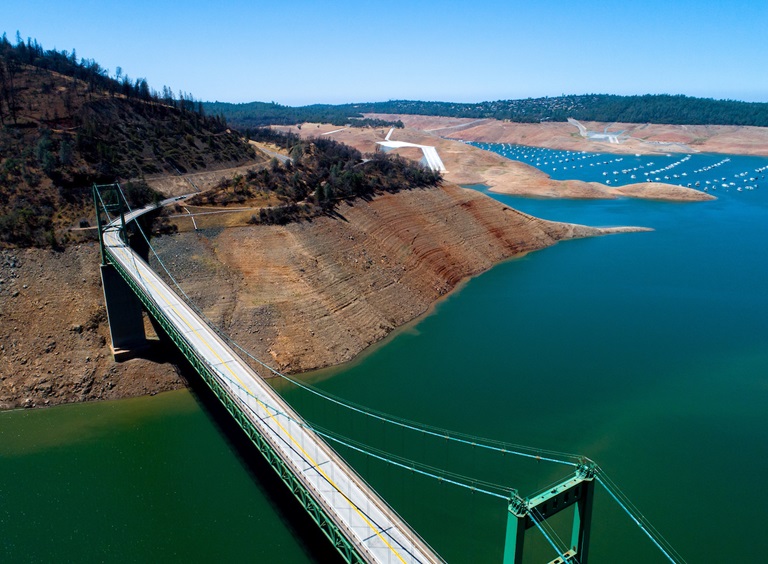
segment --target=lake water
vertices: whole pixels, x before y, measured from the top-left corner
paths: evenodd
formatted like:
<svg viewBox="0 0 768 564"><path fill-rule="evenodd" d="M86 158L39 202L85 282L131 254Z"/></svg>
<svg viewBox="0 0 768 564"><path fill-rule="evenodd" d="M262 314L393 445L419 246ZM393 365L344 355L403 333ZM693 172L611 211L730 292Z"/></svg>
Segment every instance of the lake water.
<svg viewBox="0 0 768 564"><path fill-rule="evenodd" d="M688 154L675 153L650 155L597 153L548 149L516 145L467 142L467 144L534 166L558 180L576 179L603 183L612 186L651 181L680 185L713 193L751 191L761 188L768 189L766 157L758 157L700 153Z"/></svg>
<svg viewBox="0 0 768 564"><path fill-rule="evenodd" d="M450 429L539 448L584 454L595 460L688 562L760 561L768 549L763 529L768 513L768 365L768 187L749 180L768 160L748 157L727 156L696 155L662 172L681 184L721 180L712 203L676 204L623 199L610 201L551 201L492 196L542 218L602 226L643 225L656 231L570 241L501 265L471 280L438 304L432 313L398 333L350 365L306 375L308 381L332 393L390 413ZM322 561L326 556L307 522L281 509L286 500L273 493L278 487L254 461L259 456L243 447L211 408L201 406L197 395L184 391L149 398L0 414L0 556L9 561L223 559ZM506 512L505 502L422 478L341 447L338 449L449 562L499 562L502 553ZM568 467L489 454L367 420L289 387L279 386L284 395L311 420L380 449L480 479L513 486L524 496L568 475ZM662 562L662 556L605 494L597 489L591 562ZM686 156L636 157L601 155L579 163L613 161L595 174L619 178L632 176L620 170L644 165L634 175L667 166ZM530 562L554 559L554 553L534 528L526 537ZM535 152L548 163L561 153L514 147L519 154ZM509 146L492 146L497 152L513 151Z"/></svg>

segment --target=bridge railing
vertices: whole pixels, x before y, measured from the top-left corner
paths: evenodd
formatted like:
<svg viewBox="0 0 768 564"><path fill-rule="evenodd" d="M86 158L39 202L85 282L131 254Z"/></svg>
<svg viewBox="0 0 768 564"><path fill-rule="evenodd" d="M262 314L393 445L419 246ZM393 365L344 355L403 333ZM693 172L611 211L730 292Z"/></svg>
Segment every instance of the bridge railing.
<svg viewBox="0 0 768 564"><path fill-rule="evenodd" d="M276 472L321 530L337 549L346 562L352 563L365 562L360 553L365 547L356 546L340 531L347 526L333 518L330 508L321 506L315 498L308 490L310 486L302 481L297 475L296 468L290 467L279 455L273 442L260 432L241 407L235 403L220 380L216 370L203 358L197 353L184 336L180 333L158 305L123 267L119 260L115 259L107 248L105 253L107 258L139 298L149 313L163 329L238 424Z"/></svg>
<svg viewBox="0 0 768 564"><path fill-rule="evenodd" d="M295 464L281 456L279 446L274 443L275 439L259 429L259 415L254 412L254 400L273 413L272 417L279 415L300 425L304 434L311 435L314 448L319 448L328 459L342 461L341 457L321 438L314 433L309 425L266 384L264 388L272 405L268 406L256 398L247 390L221 375L214 365L199 354L151 295L113 253L107 245L105 256L137 296L148 311L191 364L284 482L307 512L347 562L360 562L376 560L365 545L355 541L356 535L334 510ZM377 500L376 506L390 521L403 524L400 530L411 547L419 547L418 551L434 556L436 562L441 560L424 540L408 527L392 508L382 500L357 472L345 464L344 477L356 486L368 499ZM190 306L180 300L180 304L203 325L203 322ZM149 266L133 253L130 260L140 261L149 271ZM352 504L351 500L329 480L327 481ZM222 347L228 346L216 335ZM132 253L126 244L120 247ZM233 387L239 390L237 395L232 394Z"/></svg>

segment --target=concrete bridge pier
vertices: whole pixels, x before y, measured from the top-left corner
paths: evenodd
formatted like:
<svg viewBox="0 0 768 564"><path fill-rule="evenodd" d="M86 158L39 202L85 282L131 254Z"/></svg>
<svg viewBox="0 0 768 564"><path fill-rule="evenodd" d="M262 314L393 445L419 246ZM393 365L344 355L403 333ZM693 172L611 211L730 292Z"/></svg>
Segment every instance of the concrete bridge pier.
<svg viewBox="0 0 768 564"><path fill-rule="evenodd" d="M111 347L114 359L117 362L128 360L144 352L149 346L144 327L141 302L112 264L102 264L100 268L103 289L111 338Z"/></svg>

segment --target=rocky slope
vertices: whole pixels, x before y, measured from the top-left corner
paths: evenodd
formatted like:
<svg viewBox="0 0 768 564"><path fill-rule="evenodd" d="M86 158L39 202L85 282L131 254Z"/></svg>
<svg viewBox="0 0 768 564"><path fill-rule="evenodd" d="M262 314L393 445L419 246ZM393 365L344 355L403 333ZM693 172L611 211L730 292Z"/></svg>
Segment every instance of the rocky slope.
<svg viewBox="0 0 768 564"><path fill-rule="evenodd" d="M167 235L153 241L164 262L208 316L251 352L292 373L347 361L397 327L426 312L434 302L467 277L486 270L499 261L554 244L558 240L611 233L622 229L600 229L543 221L517 211L479 193L448 184L441 188L412 190L342 205L337 216L283 226L251 226ZM134 396L177 388L185 385L166 355L114 364L110 353L108 329L100 284L98 246L85 243L59 252L38 249L0 250L0 409Z"/></svg>
<svg viewBox="0 0 768 564"><path fill-rule="evenodd" d="M85 244L57 252L39 249L7 250L0 251L0 409L30 407L99 399L109 399L148 394L184 386L173 365L166 361L133 360L119 364L113 362L109 345L109 335L99 275L99 250L96 244Z"/></svg>
<svg viewBox="0 0 768 564"><path fill-rule="evenodd" d="M406 191L340 207L341 218L327 218L284 226L252 226L199 233L183 233L159 239L155 244L165 262L190 296L218 326L259 357L271 361L282 370L297 372L347 361L397 327L426 312L433 303L467 277L482 272L502 260L548 246L562 239L599 235L617 231L543 221L510 208L475 191L449 185L439 188Z"/></svg>

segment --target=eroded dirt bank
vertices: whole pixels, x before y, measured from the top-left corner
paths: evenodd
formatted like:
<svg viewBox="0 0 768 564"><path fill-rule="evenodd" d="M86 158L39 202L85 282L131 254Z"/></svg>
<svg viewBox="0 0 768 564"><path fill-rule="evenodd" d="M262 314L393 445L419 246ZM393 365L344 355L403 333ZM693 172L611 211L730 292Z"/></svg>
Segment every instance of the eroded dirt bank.
<svg viewBox="0 0 768 564"><path fill-rule="evenodd" d="M220 326L253 353L292 373L347 361L397 327L419 316L463 279L486 270L503 259L552 245L559 240L639 229L602 229L543 221L517 211L479 193L450 184L438 189L407 191L340 206L338 217L285 226L254 226L183 233L154 240L163 259L189 295ZM154 361L137 359L118 364L112 360L100 279L98 245L85 244L59 252L35 249L0 251L0 409L136 396L185 386L172 364L161 356Z"/></svg>
<svg viewBox="0 0 768 564"><path fill-rule="evenodd" d="M49 405L99 399L112 399L141 395L178 388L184 385L171 363L137 359L119 364L113 362L109 345L109 335L99 273L99 252L97 244L84 244L61 252L33 249L0 251L0 409Z"/></svg>
<svg viewBox="0 0 768 564"><path fill-rule="evenodd" d="M245 347L285 371L298 372L347 361L397 327L424 313L438 298L453 289L464 278L482 272L502 260L554 244L559 240L636 229L600 229L544 221L517 211L479 193L448 184L440 189L416 190L381 196L372 201L340 206L340 218L321 218L309 223L274 226L252 226L199 233L189 232L159 239L156 244L164 261L183 283L185 291L202 306L208 316Z"/></svg>

